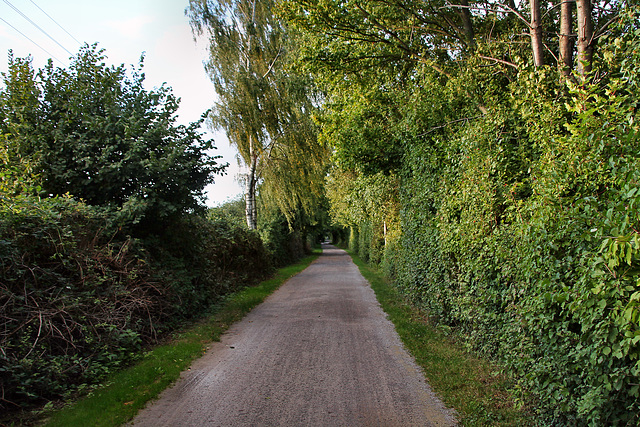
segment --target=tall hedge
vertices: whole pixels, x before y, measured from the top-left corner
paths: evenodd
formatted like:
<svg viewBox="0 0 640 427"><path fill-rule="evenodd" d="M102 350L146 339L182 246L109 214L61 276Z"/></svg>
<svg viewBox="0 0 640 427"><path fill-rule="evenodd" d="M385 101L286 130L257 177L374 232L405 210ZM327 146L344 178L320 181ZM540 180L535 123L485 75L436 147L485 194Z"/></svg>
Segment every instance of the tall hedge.
<svg viewBox="0 0 640 427"><path fill-rule="evenodd" d="M565 83L555 70L546 68L518 73L517 79L499 88L497 78L484 81L485 96L494 102L482 119L468 120L414 140L405 157L401 196L402 234L389 256L391 264L387 263L403 290L428 309L436 319L462 330L471 346L501 360L512 370L522 389L540 403L541 419L557 425L636 425L640 420L640 207L640 138L637 118L639 93L640 30L614 40L603 49L601 60L588 85ZM416 88L415 97L431 100L435 95ZM436 113L425 109L424 116Z"/></svg>

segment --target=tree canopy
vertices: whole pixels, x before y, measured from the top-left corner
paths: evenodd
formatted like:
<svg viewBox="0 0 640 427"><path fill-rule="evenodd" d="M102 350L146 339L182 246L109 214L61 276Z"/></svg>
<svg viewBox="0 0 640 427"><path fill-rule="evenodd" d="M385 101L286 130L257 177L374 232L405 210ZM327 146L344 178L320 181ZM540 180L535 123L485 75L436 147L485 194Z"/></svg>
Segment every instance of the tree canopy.
<svg viewBox="0 0 640 427"><path fill-rule="evenodd" d="M206 68L216 89L218 97L210 117L212 126L225 130L231 143L236 146L248 170L246 181L246 218L250 228L257 228L257 214L256 193L258 186L291 222L300 209L311 215L322 196L326 150L318 143L312 115L317 105L310 79L294 72L290 65L296 48L283 21L275 15L275 2L268 0L240 0L216 2L205 0L191 0L187 11L194 33L198 36L207 34L210 46L210 57Z"/></svg>
<svg viewBox="0 0 640 427"><path fill-rule="evenodd" d="M54 67L51 61L45 68L36 72L32 69L29 58L9 58L9 70L4 76L4 86L0 91L0 130L2 137L2 155L8 161L3 166L7 180L17 175L27 176L43 195L52 196L69 193L91 204L121 208L131 218L137 221L146 216L149 223L197 208L203 204L205 186L213 181L213 176L224 171L225 166L217 164L216 157L210 155L214 143L203 139L200 129L203 119L184 126L176 123L179 100L166 85L152 90L145 89L142 59L137 70L128 71L124 66L106 66L103 49L86 45L74 59L68 69Z"/></svg>

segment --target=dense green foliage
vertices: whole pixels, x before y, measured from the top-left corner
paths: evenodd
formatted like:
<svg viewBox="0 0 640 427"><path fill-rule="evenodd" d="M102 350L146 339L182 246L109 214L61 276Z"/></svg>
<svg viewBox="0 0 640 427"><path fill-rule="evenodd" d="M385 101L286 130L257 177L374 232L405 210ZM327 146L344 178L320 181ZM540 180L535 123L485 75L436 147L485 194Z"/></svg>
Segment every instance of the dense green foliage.
<svg viewBox="0 0 640 427"><path fill-rule="evenodd" d="M152 343L181 322L203 313L228 293L265 278L271 271L271 263L257 234L244 228L231 226L222 221L208 221L194 214L177 220L165 233L140 240L124 236L112 225L113 215L107 210L91 207L70 198L37 199L31 196L4 200L0 205L0 296L2 332L0 336L0 383L4 406L21 405L64 396L101 379L106 374L137 356L140 349Z"/></svg>
<svg viewBox="0 0 640 427"><path fill-rule="evenodd" d="M575 88L573 105L577 110L568 132L546 128L547 133L534 134L541 120L566 115L565 106L550 99L540 101L540 94L529 88L527 94L545 106L527 121L530 99L481 121L456 129L442 149L435 144L416 144L416 151L407 157L407 173L402 196L402 237L394 254L394 276L407 293L429 308L434 317L465 332L471 345L506 362L521 381L522 387L541 401L544 416L561 423L634 424L638 416L638 364L640 332L635 307L638 289L636 266L638 214L635 197L638 175L638 131L633 119L637 95L611 89L624 80L614 79L600 90ZM529 132L509 126L509 122L526 122ZM526 88L530 76L524 76L519 83Z"/></svg>
<svg viewBox="0 0 640 427"><path fill-rule="evenodd" d="M323 234L326 221L319 221L312 225L308 218L304 218L304 212L298 212L298 216L294 220L289 219L275 206L267 200L261 207L262 213L258 225L258 231L269 258L274 267L285 266L311 252L321 240ZM215 222L224 222L242 228L247 228L245 217L245 201L239 198L209 210L208 218Z"/></svg>
<svg viewBox="0 0 640 427"><path fill-rule="evenodd" d="M433 320L455 328L471 347L500 361L516 380L518 391L538 405L540 423L558 425L637 425L640 415L640 354L638 240L639 129L637 120L640 37L634 4L596 3L592 15L598 47L590 64L571 64L576 73L567 77L565 65L554 62L558 57L552 30L542 36L548 48L541 63L557 66L536 66L527 43L516 43L518 26L528 27L528 4L471 2L471 27L465 26L465 16L437 3L372 1L346 2L293 0L285 3L284 12L305 37L303 63L327 89L321 135L334 149L334 164L327 188L334 219L351 228L350 244L365 260L382 265L401 290L429 312ZM560 10L548 3L542 26L558 29Z"/></svg>
<svg viewBox="0 0 640 427"><path fill-rule="evenodd" d="M0 132L2 140L1 152L6 162L2 167L3 187L11 187L17 176L27 179L46 196L69 194L82 199L91 205L120 207L124 220L143 221L142 226L150 228L157 227L169 218L199 208L203 202L203 188L213 180L213 174L223 170L207 152L213 148L212 142L203 139L199 129L202 120L186 126L176 124L179 101L166 86L149 91L145 89L141 62L139 69L129 72L123 67L106 66L104 52L96 47L85 46L73 60L68 69L54 67L51 61L44 69L34 72L28 59L9 57L9 71L4 76L4 87L0 92Z"/></svg>
<svg viewBox="0 0 640 427"><path fill-rule="evenodd" d="M166 305L151 280L149 271L132 240L110 241L112 236L103 229L105 220L100 212L65 197L42 201L31 198L20 198L7 203L5 199L0 207L1 281L2 324L0 376L4 403L26 401L62 395L83 383L100 376L130 356L132 351L140 347L142 339L154 335L154 319L146 317L146 311L155 305L154 311L162 312Z"/></svg>

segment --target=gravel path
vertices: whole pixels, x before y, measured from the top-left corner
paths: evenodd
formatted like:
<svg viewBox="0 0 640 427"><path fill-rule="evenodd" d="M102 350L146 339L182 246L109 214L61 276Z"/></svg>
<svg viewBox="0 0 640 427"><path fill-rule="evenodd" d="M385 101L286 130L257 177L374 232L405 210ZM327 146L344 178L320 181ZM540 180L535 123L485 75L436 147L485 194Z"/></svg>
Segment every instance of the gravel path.
<svg viewBox="0 0 640 427"><path fill-rule="evenodd" d="M291 279L240 322L233 326L201 359L197 360L175 385L163 393L158 400L142 411L134 421L135 426L454 426L456 420L429 389L420 370L403 347L394 329L377 302L373 291L345 252L327 244L322 256L301 273Z"/></svg>

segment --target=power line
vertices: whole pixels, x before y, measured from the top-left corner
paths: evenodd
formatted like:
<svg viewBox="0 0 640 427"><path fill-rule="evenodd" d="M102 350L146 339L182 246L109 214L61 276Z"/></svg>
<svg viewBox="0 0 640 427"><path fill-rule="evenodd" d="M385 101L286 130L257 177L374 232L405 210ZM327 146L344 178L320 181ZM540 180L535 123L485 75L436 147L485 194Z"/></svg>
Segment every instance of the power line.
<svg viewBox="0 0 640 427"><path fill-rule="evenodd" d="M26 15L16 7L7 0L3 0L7 4L15 11L28 21L59 46L68 53L73 57L73 53L72 53L56 40L40 27Z"/></svg>
<svg viewBox="0 0 640 427"><path fill-rule="evenodd" d="M49 52L44 48L27 36L11 24L4 19L4 18L0 17L0 21L1 20L6 24L17 32L25 38L34 44L57 61L64 66L66 66L66 64L62 61Z"/></svg>
<svg viewBox="0 0 640 427"><path fill-rule="evenodd" d="M36 7L57 25L67 34L75 41L80 45L82 45L83 44L79 41L68 31L52 17L37 4L36 4L34 0L30 0Z"/></svg>

